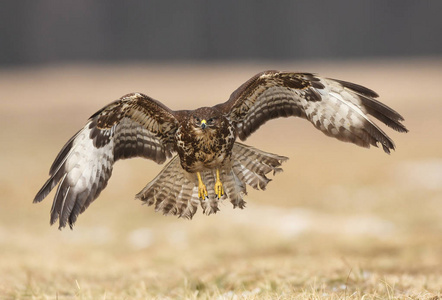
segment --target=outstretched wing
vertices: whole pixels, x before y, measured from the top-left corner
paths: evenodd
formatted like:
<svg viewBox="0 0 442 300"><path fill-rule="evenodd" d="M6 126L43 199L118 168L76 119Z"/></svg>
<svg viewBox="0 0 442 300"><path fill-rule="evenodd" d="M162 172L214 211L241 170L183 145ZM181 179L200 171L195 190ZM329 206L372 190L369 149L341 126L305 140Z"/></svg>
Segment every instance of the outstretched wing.
<svg viewBox="0 0 442 300"><path fill-rule="evenodd" d="M37 194L33 203L42 201L59 182L51 211L51 225L59 219L59 228L65 227L67 223L72 227L78 217L100 193L106 186L111 175L114 162L120 159L136 157L142 157L150 159L158 163L163 163L173 150L173 138L178 123L172 111L159 102L145 95L138 93L132 93L125 96L103 108L91 117L85 127L72 137L62 149L55 160L50 169L50 177Z"/></svg>
<svg viewBox="0 0 442 300"><path fill-rule="evenodd" d="M344 81L320 77L310 73L297 73L273 71L266 71L257 74L234 91L227 102L215 106L224 112L236 126L239 139L244 140L268 120L280 117L298 116L307 119L318 129L327 135L334 137L342 141L351 142L360 146L367 147L381 145L386 153L395 148L394 143L367 115L371 115L395 130L401 132L408 131L402 123L403 118L400 114L384 104L376 100L378 96L374 91L359 85Z"/></svg>

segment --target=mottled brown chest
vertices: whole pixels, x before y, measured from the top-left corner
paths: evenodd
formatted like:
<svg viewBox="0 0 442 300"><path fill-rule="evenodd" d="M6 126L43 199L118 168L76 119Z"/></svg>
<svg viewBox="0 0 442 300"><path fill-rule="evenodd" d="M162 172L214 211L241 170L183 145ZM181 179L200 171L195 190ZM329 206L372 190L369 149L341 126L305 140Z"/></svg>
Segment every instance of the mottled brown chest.
<svg viewBox="0 0 442 300"><path fill-rule="evenodd" d="M227 121L221 123L217 128L203 129L195 129L192 125L187 123L180 126L175 135L177 151L180 158L182 167L189 172L194 172L221 167L224 163L230 159L232 148L236 137L236 133L233 126Z"/></svg>

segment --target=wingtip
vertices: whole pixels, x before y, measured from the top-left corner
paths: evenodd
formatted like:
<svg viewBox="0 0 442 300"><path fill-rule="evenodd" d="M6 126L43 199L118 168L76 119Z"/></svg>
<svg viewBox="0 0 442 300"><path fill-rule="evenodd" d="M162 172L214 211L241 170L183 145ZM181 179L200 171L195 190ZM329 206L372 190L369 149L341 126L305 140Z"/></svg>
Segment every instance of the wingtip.
<svg viewBox="0 0 442 300"><path fill-rule="evenodd" d="M38 193L34 198L32 202L33 204L40 203L44 198L45 197L41 197Z"/></svg>
<svg viewBox="0 0 442 300"><path fill-rule="evenodd" d="M65 228L66 228L66 224L67 226L66 222L62 222L60 219L59 223L58 230L61 231ZM72 231L74 228L74 223L70 223L69 221L69 226ZM56 220L52 223L51 221L51 225L53 225L56 221Z"/></svg>
<svg viewBox="0 0 442 300"><path fill-rule="evenodd" d="M368 96L374 98L378 98L379 96L379 94L373 90L364 86L350 82L342 80L340 80L332 78L327 78L339 83L346 88L350 89L358 93L360 93L366 96Z"/></svg>
<svg viewBox="0 0 442 300"><path fill-rule="evenodd" d="M62 220L60 220L58 228L59 231L60 229L60 231L66 227L66 223L61 221Z"/></svg>
<svg viewBox="0 0 442 300"><path fill-rule="evenodd" d="M58 213L52 212L51 213L50 220L50 224L51 226L55 224L59 218Z"/></svg>
<svg viewBox="0 0 442 300"><path fill-rule="evenodd" d="M56 222L58 220L58 216L55 220L54 218L51 214L50 223L49 221L50 226L53 226ZM59 222L58 230L60 230L60 232L63 228Z"/></svg>
<svg viewBox="0 0 442 300"><path fill-rule="evenodd" d="M33 203L38 203L45 199L46 197L51 191L53 187L51 186L53 177L51 176L41 188L37 193L33 200Z"/></svg>
<svg viewBox="0 0 442 300"><path fill-rule="evenodd" d="M391 154L390 148L387 147L388 146L383 145L383 149L386 154L390 155ZM391 148L393 151L394 149L395 148Z"/></svg>

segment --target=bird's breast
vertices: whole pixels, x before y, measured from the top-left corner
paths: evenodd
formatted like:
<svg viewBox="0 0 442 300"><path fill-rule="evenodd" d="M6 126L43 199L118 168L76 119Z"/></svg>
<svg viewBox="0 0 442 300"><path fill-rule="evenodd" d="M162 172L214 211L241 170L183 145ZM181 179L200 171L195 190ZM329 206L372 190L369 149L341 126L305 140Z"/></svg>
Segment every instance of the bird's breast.
<svg viewBox="0 0 442 300"><path fill-rule="evenodd" d="M235 140L235 133L233 128L226 128L222 130L208 130L203 134L195 134L190 130L186 132L183 130L178 130L176 136L177 151L180 157L182 167L189 172L203 171L203 170L216 168L222 166L231 155L231 151Z"/></svg>

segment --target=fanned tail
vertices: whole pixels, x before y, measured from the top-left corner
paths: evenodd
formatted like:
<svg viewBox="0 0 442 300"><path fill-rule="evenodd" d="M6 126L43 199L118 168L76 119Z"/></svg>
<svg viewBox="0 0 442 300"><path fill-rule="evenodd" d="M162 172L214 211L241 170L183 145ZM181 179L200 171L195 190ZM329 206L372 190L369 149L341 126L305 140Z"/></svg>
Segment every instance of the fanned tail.
<svg viewBox="0 0 442 300"><path fill-rule="evenodd" d="M274 154L268 153L240 143L235 143L232 150L231 163L220 169L221 182L223 183L225 193L219 200L216 195L213 188L216 180L216 175L215 170L208 170L201 172L202 179L206 186L209 194L205 199L198 198L198 181L196 175L188 172L181 168L179 157L175 156L163 169L136 197L148 205L154 205L156 211L160 211L166 215L170 214L185 218L191 219L196 212L199 204L203 210L203 213L209 215L219 211L219 203L226 199L232 203L234 207L245 208L245 202L242 197L247 194L246 186L249 185L258 190L265 190L267 185L271 180L266 175L271 172L275 174L283 170L279 166L289 158Z"/></svg>

